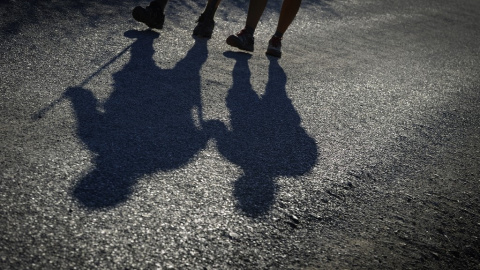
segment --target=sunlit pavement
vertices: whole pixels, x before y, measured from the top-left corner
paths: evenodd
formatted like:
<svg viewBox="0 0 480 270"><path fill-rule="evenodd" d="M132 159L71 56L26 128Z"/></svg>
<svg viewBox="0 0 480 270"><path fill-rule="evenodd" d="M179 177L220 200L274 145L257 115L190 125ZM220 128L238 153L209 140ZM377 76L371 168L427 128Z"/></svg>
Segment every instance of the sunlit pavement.
<svg viewBox="0 0 480 270"><path fill-rule="evenodd" d="M246 54L226 45L225 38L243 28L247 5L243 0L224 0L217 13L215 33L209 41L190 36L204 5L203 1L183 0L169 2L164 29L151 31L131 18L131 8L149 3L142 1L9 1L1 1L0 80L1 105L0 196L0 269L456 269L480 268L480 203L479 199L480 159L480 2L474 0L452 1L414 1L303 1L300 13L283 39L283 58L265 57L266 44L275 30L280 1L271 1L255 33L255 52Z"/></svg>

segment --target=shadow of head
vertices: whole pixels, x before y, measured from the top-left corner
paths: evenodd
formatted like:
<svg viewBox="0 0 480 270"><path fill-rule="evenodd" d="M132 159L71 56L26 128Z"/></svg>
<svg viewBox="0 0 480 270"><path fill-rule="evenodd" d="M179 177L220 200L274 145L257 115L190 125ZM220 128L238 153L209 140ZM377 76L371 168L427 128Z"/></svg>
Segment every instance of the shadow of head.
<svg viewBox="0 0 480 270"><path fill-rule="evenodd" d="M273 179L260 174L259 176L252 173L249 173L244 175L235 182L234 187L234 195L237 199L237 208L249 217L259 217L269 212L275 200L276 189L276 185Z"/></svg>
<svg viewBox="0 0 480 270"><path fill-rule="evenodd" d="M127 201L132 192L132 179L127 178L116 175L106 173L99 170L94 170L87 175L81 181L72 191L73 196L80 202L83 207L91 209L103 209L110 208Z"/></svg>

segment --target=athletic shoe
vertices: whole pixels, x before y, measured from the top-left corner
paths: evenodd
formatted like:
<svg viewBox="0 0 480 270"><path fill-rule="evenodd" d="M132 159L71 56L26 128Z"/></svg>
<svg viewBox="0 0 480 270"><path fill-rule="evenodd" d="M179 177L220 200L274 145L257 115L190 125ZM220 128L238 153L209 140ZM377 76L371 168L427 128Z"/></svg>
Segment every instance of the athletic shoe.
<svg viewBox="0 0 480 270"><path fill-rule="evenodd" d="M231 35L227 38L226 43L231 46L235 47L242 50L253 52L254 50L254 37L244 29L243 29L235 35Z"/></svg>
<svg viewBox="0 0 480 270"><path fill-rule="evenodd" d="M195 36L207 38L211 38L214 29L215 23L216 22L212 19L208 19L203 15L205 14L201 14L201 15L197 21L197 24L193 31L193 35Z"/></svg>
<svg viewBox="0 0 480 270"><path fill-rule="evenodd" d="M276 57L281 58L282 53L281 50L281 42L282 38L275 36L271 36L273 37L269 40L268 47L266 53L268 55L270 55Z"/></svg>
<svg viewBox="0 0 480 270"><path fill-rule="evenodd" d="M151 28L162 29L164 22L165 18L163 4L156 1L153 1L145 8L138 6L133 9L132 14L133 18L137 21L145 24Z"/></svg>

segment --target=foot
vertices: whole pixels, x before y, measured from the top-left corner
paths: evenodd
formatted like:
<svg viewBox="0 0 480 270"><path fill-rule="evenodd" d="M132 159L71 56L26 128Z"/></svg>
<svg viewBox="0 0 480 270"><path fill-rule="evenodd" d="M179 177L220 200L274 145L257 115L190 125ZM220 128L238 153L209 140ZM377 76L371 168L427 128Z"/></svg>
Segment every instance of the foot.
<svg viewBox="0 0 480 270"><path fill-rule="evenodd" d="M276 36L271 36L273 37L269 40L268 47L266 53L268 55L270 55L276 57L281 58L282 53L281 50L281 40L283 39Z"/></svg>
<svg viewBox="0 0 480 270"><path fill-rule="evenodd" d="M164 11L164 5L161 3L156 1L152 1L149 6L145 8L138 6L133 9L132 14L133 18L137 21L145 24L151 28L162 29L164 22L165 18Z"/></svg>
<svg viewBox="0 0 480 270"><path fill-rule="evenodd" d="M227 38L226 43L231 46L235 47L242 50L253 52L254 50L254 37L244 29L243 29L235 35L232 35Z"/></svg>
<svg viewBox="0 0 480 270"><path fill-rule="evenodd" d="M206 38L211 38L214 29L215 23L213 19L205 18L207 17L203 14L202 14L197 21L197 25L194 29L193 31L193 35L196 36Z"/></svg>

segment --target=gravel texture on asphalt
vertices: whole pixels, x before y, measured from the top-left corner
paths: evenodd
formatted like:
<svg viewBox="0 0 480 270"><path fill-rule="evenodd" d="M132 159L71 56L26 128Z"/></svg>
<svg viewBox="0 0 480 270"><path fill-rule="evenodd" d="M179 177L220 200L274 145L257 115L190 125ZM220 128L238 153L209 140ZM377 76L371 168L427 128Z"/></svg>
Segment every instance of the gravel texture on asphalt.
<svg viewBox="0 0 480 270"><path fill-rule="evenodd" d="M275 28L281 1L271 1L257 29L254 53L239 52L225 44L225 38L243 28L248 0L225 0L218 9L214 34L210 40L192 38L191 33L205 2L198 0L181 0L169 2L164 29L154 32L130 18L135 5L148 5L147 1L6 0L0 2L0 95L0 148L0 269L480 269L480 1L471 0L364 1L352 0L304 0L298 16L284 37L282 59L264 56L267 43Z"/></svg>

